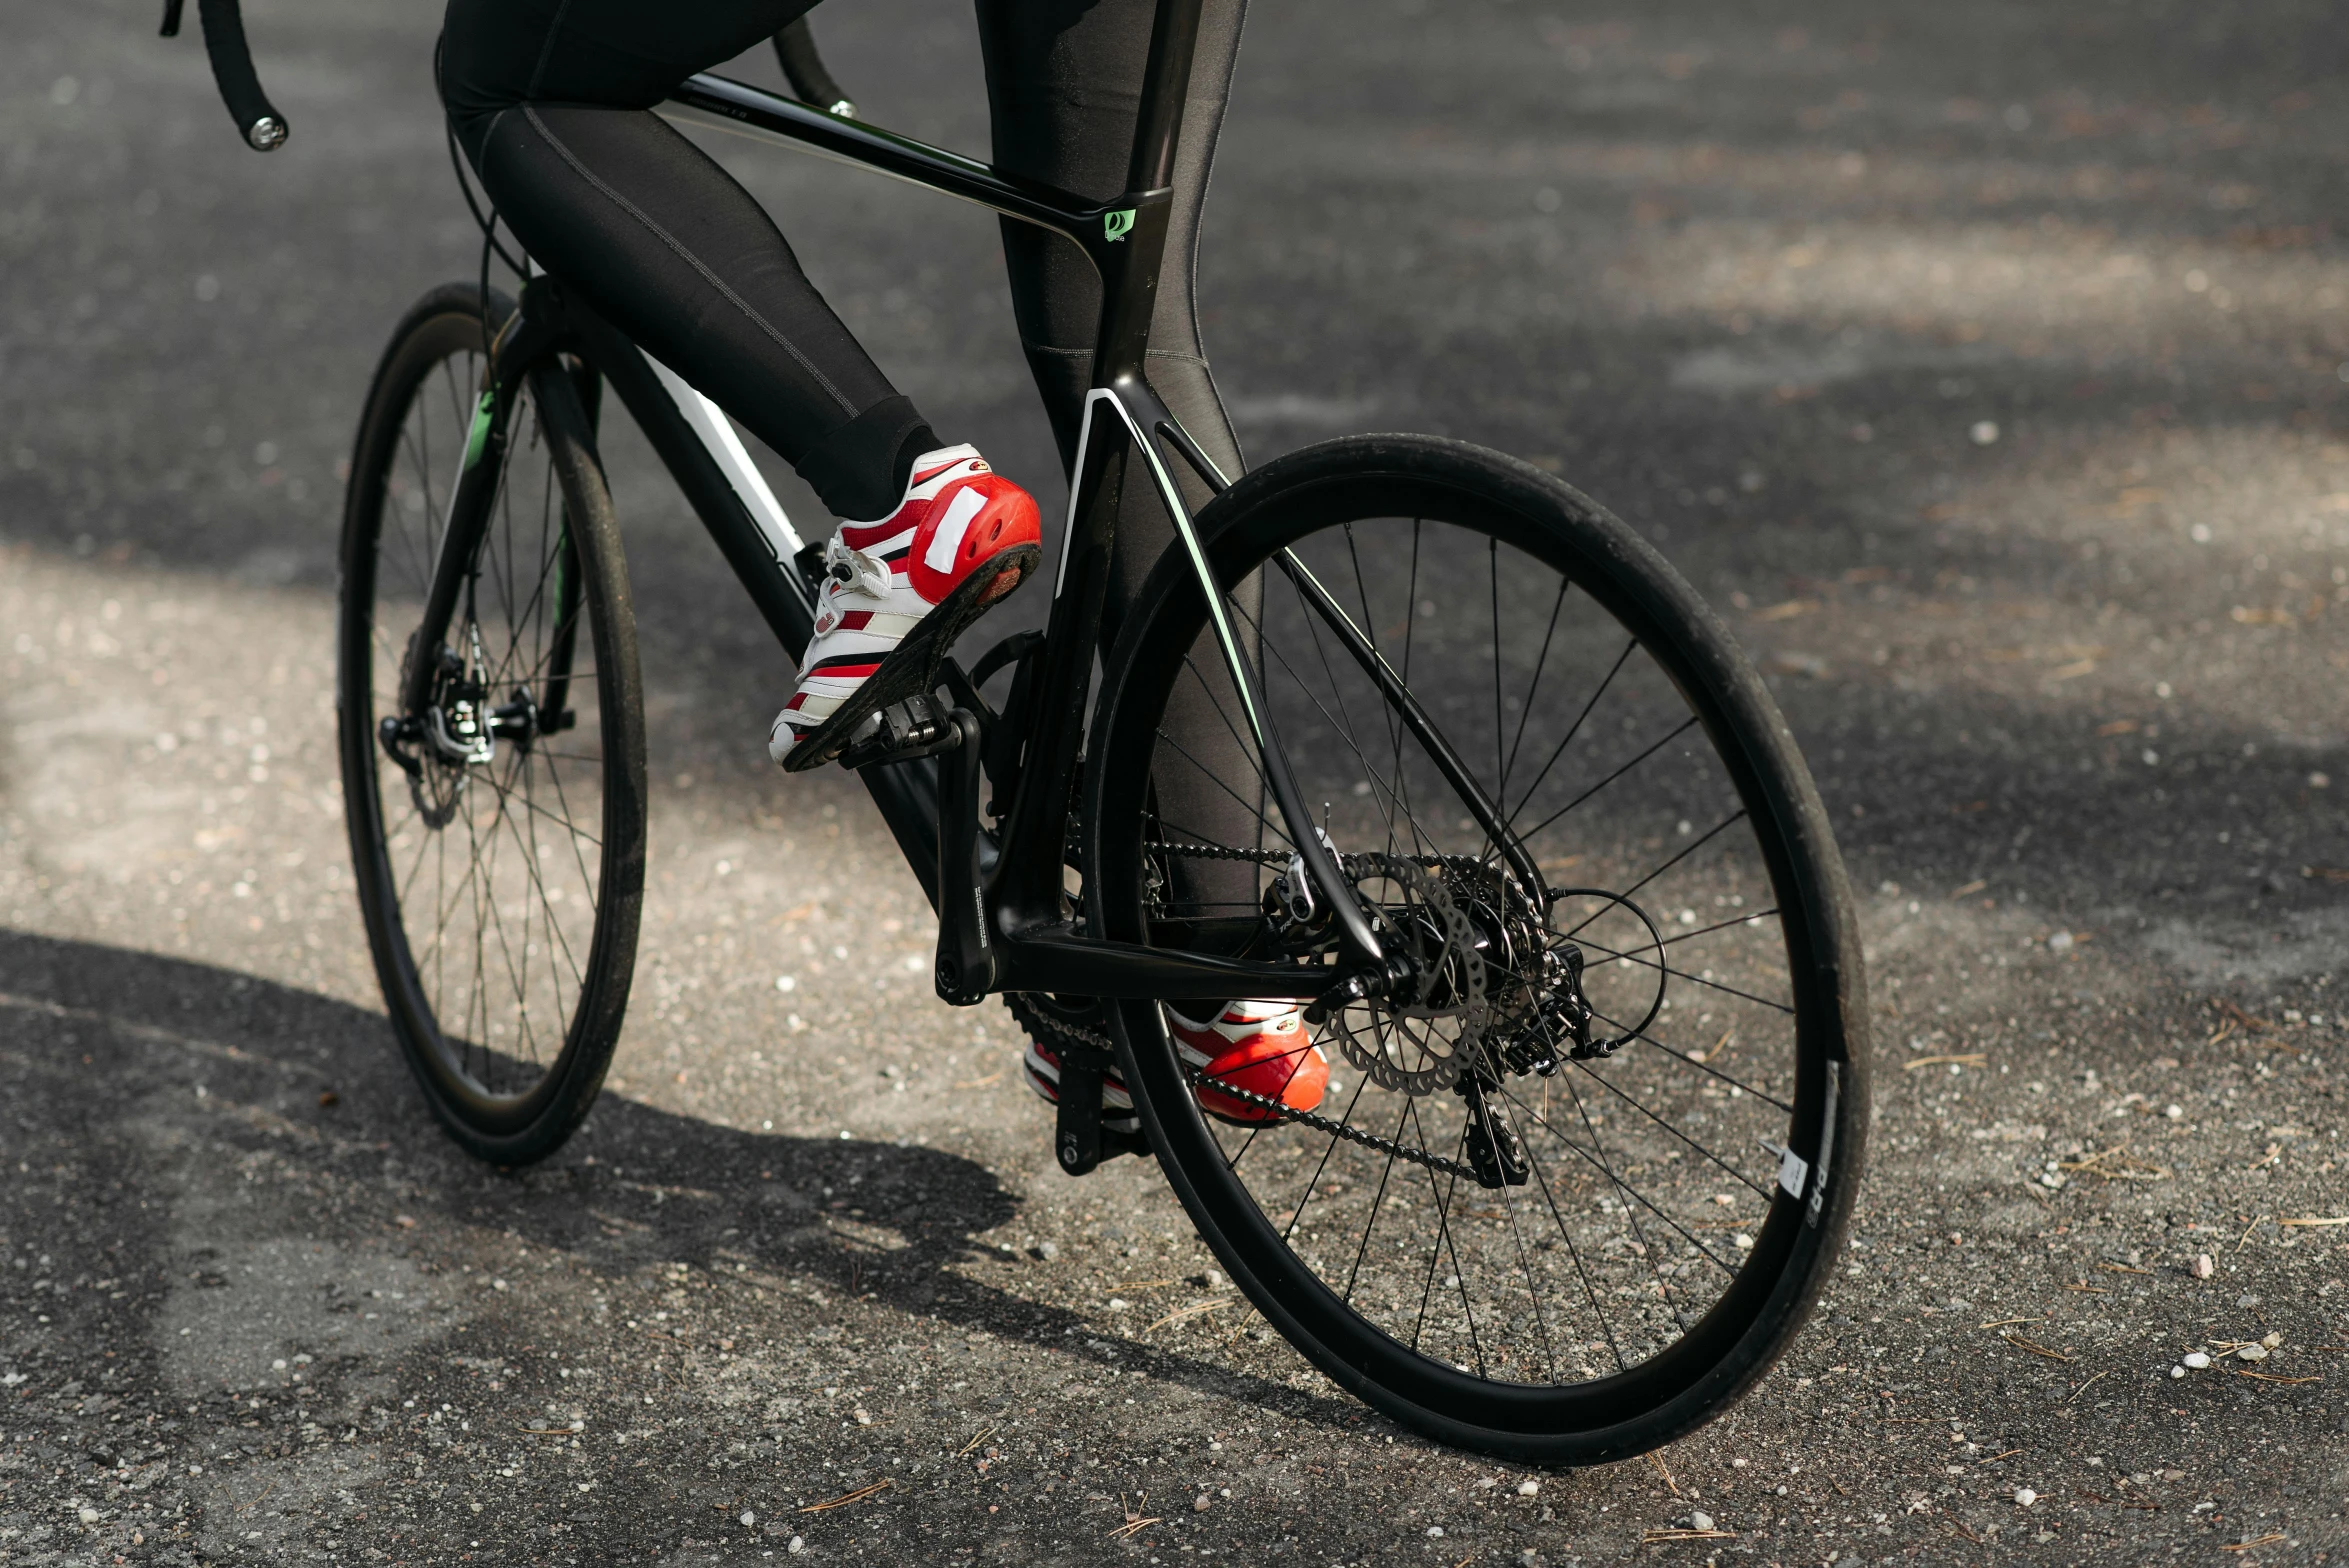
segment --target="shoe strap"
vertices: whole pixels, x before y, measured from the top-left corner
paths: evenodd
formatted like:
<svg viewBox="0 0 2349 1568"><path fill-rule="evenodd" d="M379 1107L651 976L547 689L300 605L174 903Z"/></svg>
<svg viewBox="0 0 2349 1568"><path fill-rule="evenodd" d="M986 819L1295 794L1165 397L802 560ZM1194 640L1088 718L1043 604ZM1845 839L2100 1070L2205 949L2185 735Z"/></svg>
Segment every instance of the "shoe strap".
<svg viewBox="0 0 2349 1568"><path fill-rule="evenodd" d="M892 575L887 564L870 554L848 545L836 532L826 543L823 559L828 593L853 592L877 600L886 598L892 587Z"/></svg>

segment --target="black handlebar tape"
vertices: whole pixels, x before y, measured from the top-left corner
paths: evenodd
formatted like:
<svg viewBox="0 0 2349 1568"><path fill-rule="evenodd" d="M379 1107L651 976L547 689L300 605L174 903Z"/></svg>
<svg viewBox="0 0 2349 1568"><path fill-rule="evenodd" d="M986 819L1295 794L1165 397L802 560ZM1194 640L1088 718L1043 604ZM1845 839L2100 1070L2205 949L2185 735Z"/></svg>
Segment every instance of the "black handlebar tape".
<svg viewBox="0 0 2349 1568"><path fill-rule="evenodd" d="M775 35L773 42L783 72L801 100L846 118L855 118L855 107L825 67L815 46L807 18L803 15L791 21Z"/></svg>
<svg viewBox="0 0 2349 1568"><path fill-rule="evenodd" d="M197 0L207 52L218 89L244 140L257 151L270 152L285 143L289 125L266 97L259 83L244 33L238 0Z"/></svg>

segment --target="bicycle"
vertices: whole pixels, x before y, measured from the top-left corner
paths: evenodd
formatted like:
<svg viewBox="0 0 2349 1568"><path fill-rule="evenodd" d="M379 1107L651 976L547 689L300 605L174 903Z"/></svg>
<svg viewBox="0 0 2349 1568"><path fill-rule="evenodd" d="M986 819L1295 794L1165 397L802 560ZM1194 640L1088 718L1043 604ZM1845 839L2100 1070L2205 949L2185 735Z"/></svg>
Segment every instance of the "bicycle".
<svg viewBox="0 0 2349 1568"><path fill-rule="evenodd" d="M958 1007L999 995L1063 1060L1055 1150L1070 1175L1146 1149L1246 1299L1320 1371L1365 1402L1438 1441L1539 1463L1599 1463L1667 1443L1729 1407L1781 1354L1832 1274L1863 1167L1869 1062L1860 941L1830 825L1784 720L1720 621L1638 534L1562 480L1493 451L1409 434L1337 438L1234 477L1216 471L1141 374L1197 0L1160 0L1126 190L1106 203L1038 185L861 122L798 24L777 43L798 101L709 74L685 83L668 113L893 175L1068 236L1101 272L1104 304L1050 618L873 713L843 749L939 914L936 992ZM617 392L788 654L809 640L816 565L721 411L542 273L512 299L488 288L485 280L435 288L400 322L375 374L358 434L343 525L338 697L345 804L362 908L394 1031L435 1115L470 1153L510 1166L551 1154L594 1104L626 1009L642 900L647 779L640 685L624 551L595 446L605 387ZM1313 1111L1205 1080L1174 1050L1161 1004L1237 996L1298 1001L1333 1069ZM1098 648L1115 479L1130 466L1160 499L1177 534L1109 647ZM1250 770L1215 780L1252 827L1219 837L1160 813L1160 788L1200 764L1165 721L1170 706L1226 726ZM224 97L253 146L285 139L245 57L234 0L200 0ZM1140 1112L1141 1139L1104 1130L1098 1088L1114 1069ZM1178 473L1213 495L1194 516ZM1204 1088L1243 1117L1206 1115Z"/></svg>

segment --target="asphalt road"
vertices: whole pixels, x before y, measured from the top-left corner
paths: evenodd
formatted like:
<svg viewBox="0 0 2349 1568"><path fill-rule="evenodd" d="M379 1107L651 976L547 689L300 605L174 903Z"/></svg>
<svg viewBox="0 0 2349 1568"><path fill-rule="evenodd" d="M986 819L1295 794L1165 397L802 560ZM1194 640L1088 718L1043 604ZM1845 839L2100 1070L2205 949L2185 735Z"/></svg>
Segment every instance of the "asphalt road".
<svg viewBox="0 0 2349 1568"><path fill-rule="evenodd" d="M516 1174L468 1163L429 1124L382 1023L340 842L329 679L337 476L374 354L408 299L475 266L428 87L432 6L256 3L249 22L295 140L266 161L237 146L192 39L158 42L148 4L31 0L0 18L0 1561L747 1562L771 1556L934 1563L2328 1562L2349 1548L2349 1228L2283 1222L2349 1217L2340 1086L2349 600L2349 112L2336 10L2320 4L1878 5L1261 4L1207 225L1206 328L1253 457L1358 427L1436 429L1551 464L1639 525L1732 617L1807 746L1863 896L1880 1056L1875 1163L1847 1274L1787 1361L1729 1416L1650 1461L1540 1477L1424 1445L1341 1396L1237 1312L1161 1318L1215 1296L1205 1253L1141 1161L1061 1178L1002 1014L948 1011L912 967L861 980L840 953L927 954L923 902L851 780L775 776L760 745L789 670L639 448L610 443L643 627L657 785L648 919L633 1012L604 1105L561 1156ZM990 221L842 171L730 151L850 320L937 422L1048 494L1049 444L1015 351ZM985 136L967 16L892 0L819 18L838 71L876 120L970 148Z"/></svg>

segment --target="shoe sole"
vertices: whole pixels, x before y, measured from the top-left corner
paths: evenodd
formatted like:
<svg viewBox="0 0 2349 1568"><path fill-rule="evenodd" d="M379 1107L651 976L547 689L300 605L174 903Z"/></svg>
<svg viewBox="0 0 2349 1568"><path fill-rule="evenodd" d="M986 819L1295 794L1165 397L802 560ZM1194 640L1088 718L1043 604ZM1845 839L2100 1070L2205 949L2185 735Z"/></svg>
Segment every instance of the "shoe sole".
<svg viewBox="0 0 2349 1568"><path fill-rule="evenodd" d="M937 666L965 629L1010 594L990 599L987 592L1007 570L1031 572L1042 563L1040 543L1008 548L982 565L915 626L874 671L822 724L800 736L781 764L786 772L808 771L836 760L857 727L879 710L916 695L925 695L935 687Z"/></svg>

